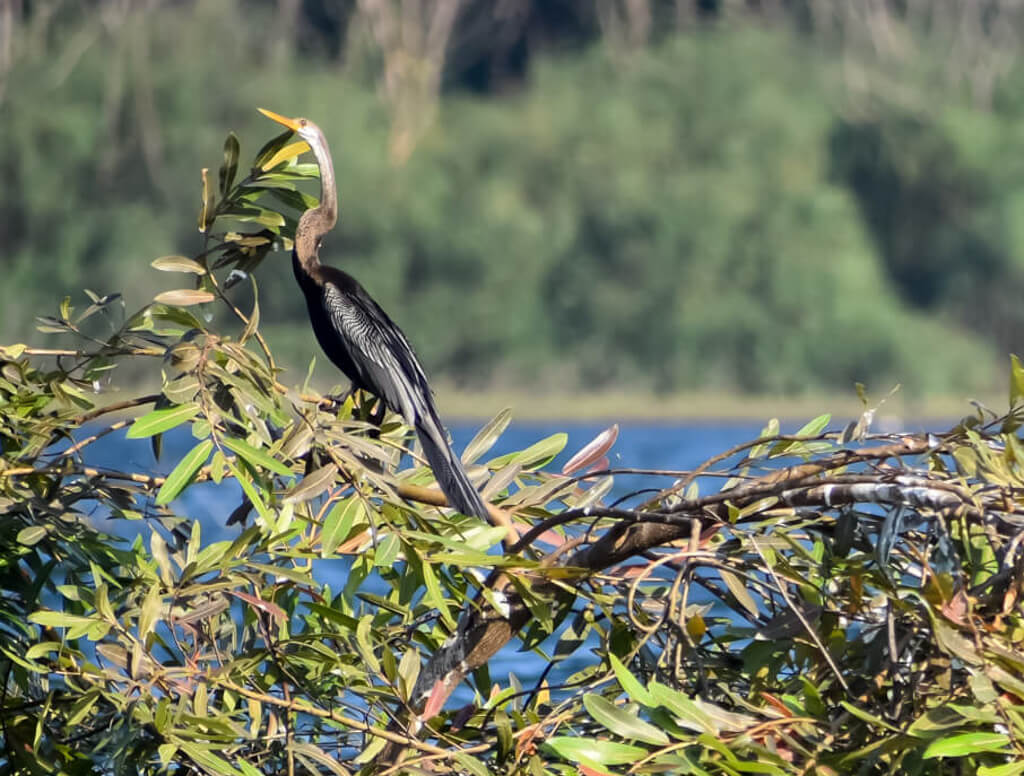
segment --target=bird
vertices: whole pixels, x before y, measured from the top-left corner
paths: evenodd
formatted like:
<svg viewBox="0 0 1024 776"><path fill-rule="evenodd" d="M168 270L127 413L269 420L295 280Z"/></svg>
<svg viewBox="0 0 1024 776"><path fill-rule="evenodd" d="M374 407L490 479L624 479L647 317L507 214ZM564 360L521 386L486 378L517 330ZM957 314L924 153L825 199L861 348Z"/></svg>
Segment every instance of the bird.
<svg viewBox="0 0 1024 776"><path fill-rule="evenodd" d="M353 389L362 389L381 399L388 409L401 415L416 432L423 452L450 507L465 515L492 521L488 507L469 479L464 468L448 442L426 375L407 337L355 278L338 268L321 263L319 253L324 236L334 228L338 219L338 201L332 159L324 133L316 124L305 118L291 118L260 108L263 115L290 129L308 144L320 171L321 193L318 206L306 210L299 219L295 235L292 259L294 275L305 297L313 331L324 353L350 379Z"/></svg>

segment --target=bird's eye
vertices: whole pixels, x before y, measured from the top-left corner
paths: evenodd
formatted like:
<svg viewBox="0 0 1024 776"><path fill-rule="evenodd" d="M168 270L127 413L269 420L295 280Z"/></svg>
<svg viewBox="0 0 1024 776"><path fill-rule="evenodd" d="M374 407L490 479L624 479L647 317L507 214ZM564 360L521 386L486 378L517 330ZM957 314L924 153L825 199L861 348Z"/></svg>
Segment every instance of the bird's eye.
<svg viewBox="0 0 1024 776"><path fill-rule="evenodd" d="M299 120L299 125L302 127L306 127L308 123L308 119L303 118Z"/></svg>

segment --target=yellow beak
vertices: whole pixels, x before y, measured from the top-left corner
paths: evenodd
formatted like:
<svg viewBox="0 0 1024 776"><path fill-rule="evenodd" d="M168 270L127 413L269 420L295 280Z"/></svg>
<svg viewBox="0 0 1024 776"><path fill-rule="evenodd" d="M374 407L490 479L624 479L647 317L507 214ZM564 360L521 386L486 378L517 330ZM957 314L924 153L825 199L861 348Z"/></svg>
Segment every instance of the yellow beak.
<svg viewBox="0 0 1024 776"><path fill-rule="evenodd" d="M293 131L297 132L300 128L296 119L292 119L262 108L258 108L259 112L274 121L285 126Z"/></svg>

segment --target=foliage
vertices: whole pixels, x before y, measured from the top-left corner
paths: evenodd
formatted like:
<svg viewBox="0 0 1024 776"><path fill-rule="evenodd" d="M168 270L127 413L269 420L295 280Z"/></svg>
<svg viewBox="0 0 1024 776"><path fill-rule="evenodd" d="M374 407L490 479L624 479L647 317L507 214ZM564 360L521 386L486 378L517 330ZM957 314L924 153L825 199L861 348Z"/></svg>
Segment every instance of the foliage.
<svg viewBox="0 0 1024 776"><path fill-rule="evenodd" d="M361 420L363 406L288 387L261 337L257 304L242 312L223 291L229 280L245 280L272 249L285 248L294 220L295 183L309 174L285 134L269 143L243 176L233 135L219 176L205 175L201 217L209 244L196 258L164 257L153 264L196 280L119 321L120 297L93 297L81 314L66 301L41 327L70 336L70 346L41 349L13 343L0 349L0 677L0 774L218 774L391 772L435 767L464 773L939 773L1017 774L1024 749L1021 558L1024 368L1013 360L1009 416L981 410L941 435L870 434L871 411L842 431L827 431L827 415L786 436L771 422L759 439L720 454L695 471L671 473L666 489L608 502L614 475L602 460L616 439L612 429L574 456L558 474L543 470L566 442L560 434L518 452L484 460L510 420L506 412L484 427L462 455L486 497L516 520L519 536L439 508L428 469L403 453L412 434L393 416L378 430ZM188 441L166 475L126 460L108 467L89 460L99 440L126 431L129 438ZM512 639L550 665L530 687L490 676L488 660ZM113 397L123 365L142 361L161 370L160 394ZM194 492L233 493L239 507L213 525L194 519ZM128 542L99 531L102 521L137 521L142 533ZM452 677L469 685L469 702L459 711L446 706ZM223 304L237 323L210 327L203 304ZM339 590L323 582L323 570L343 561L346 577Z"/></svg>
<svg viewBox="0 0 1024 776"><path fill-rule="evenodd" d="M227 125L244 138L257 124L252 104L270 104L291 115L309 114L325 129L335 151L343 205L341 226L325 247L325 258L351 270L415 338L431 373L456 380L566 390L601 387L790 393L847 386L855 380L885 387L900 382L910 395L989 390L997 377L995 354L1012 346L1020 286L1019 176L1013 154L1019 110L1009 99L1021 75L1008 76L1007 95L983 115L951 100L926 116L885 105L851 116L843 112L837 65L809 41L783 27L728 23L668 34L623 61L599 47L535 56L522 90L486 97L453 90L442 98L439 120L406 165L396 169L388 159L388 111L350 56L344 71L318 57L276 57L274 16L229 3L159 5L110 26L97 14L68 14L16 65L0 116L0 167L8 184L0 193L0 227L7 284L0 291L0 326L10 339L22 339L51 286L123 291L132 299L151 298L154 280L140 271L146 257L195 250L182 225L191 222L192 170ZM299 368L313 355L298 294L271 294L262 299L265 336ZM289 282L286 260L263 268L268 288ZM929 283L943 279L948 292L924 295Z"/></svg>

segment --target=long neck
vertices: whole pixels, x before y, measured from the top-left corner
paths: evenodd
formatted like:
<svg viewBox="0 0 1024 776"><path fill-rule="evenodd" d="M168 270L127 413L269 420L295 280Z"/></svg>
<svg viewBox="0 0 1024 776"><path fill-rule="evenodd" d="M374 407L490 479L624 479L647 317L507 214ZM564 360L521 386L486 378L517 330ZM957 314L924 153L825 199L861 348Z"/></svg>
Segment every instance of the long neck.
<svg viewBox="0 0 1024 776"><path fill-rule="evenodd" d="M318 163L321 181L320 205L306 211L300 218L296 232L295 243L295 252L303 268L309 271L320 264L318 254L322 237L333 228L337 222L338 210L337 194L332 161L326 142L322 137L310 144Z"/></svg>

